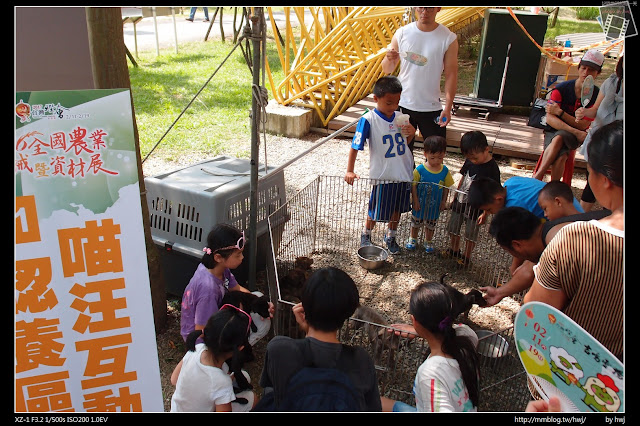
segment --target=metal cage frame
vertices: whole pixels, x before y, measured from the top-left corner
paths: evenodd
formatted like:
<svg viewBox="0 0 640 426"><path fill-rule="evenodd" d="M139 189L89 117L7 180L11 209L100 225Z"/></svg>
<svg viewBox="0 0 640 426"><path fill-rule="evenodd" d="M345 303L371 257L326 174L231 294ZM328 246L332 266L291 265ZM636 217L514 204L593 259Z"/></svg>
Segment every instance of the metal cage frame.
<svg viewBox="0 0 640 426"><path fill-rule="evenodd" d="M348 186L342 177L319 176L268 217L272 248L271 258L267 262L267 277L271 300L276 301L276 313L273 323L274 334L298 338L302 337L291 311L294 301L288 300L281 287L281 279L294 267L295 259L302 256L332 254L345 263L354 262L354 254L360 244L360 233L367 215L367 206L372 186L381 182L363 178ZM389 338L392 344L381 344L379 340L373 341L376 336L388 336L389 326L352 318L343 325L338 336L341 342L366 347L374 361L378 375L380 394L410 404L415 404L412 388L417 369L430 353L427 341L417 336ZM523 411L530 398L526 383L526 374L519 359L512 325L479 339L479 344L490 343L500 356L490 353L480 356L480 411ZM495 285L507 280L511 258L488 233L488 223L479 230L471 265L453 271L453 275L461 277L466 281L474 280L478 285ZM435 222L434 243L440 250L448 246L447 224L450 216L450 210L442 210ZM397 236L403 242L409 235L411 211L401 214ZM424 261L430 255L419 249L402 255L408 259L407 263ZM385 227L378 223L372 234L372 241L381 241ZM447 204L461 191L448 187ZM464 247L465 236L461 235L461 246ZM434 184L432 189L446 189Z"/></svg>

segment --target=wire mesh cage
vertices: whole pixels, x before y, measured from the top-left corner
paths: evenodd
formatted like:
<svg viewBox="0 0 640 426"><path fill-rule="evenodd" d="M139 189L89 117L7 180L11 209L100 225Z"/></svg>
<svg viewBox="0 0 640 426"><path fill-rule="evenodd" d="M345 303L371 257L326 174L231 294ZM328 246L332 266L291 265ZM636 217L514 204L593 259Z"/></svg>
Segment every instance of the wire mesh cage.
<svg viewBox="0 0 640 426"><path fill-rule="evenodd" d="M272 213L269 217L273 234L279 234L274 242L274 253L280 273L293 268L295 259L300 256L308 256L313 253L334 253L357 261L357 251L368 214L368 206L373 187L382 183L371 179L359 179L349 186L342 177L328 176L319 176L287 201L286 205ZM468 226L466 219L457 233L460 240L460 251L464 251L468 243L474 247L468 262L459 262L455 274L461 274L479 285L499 285L507 281L512 257L497 244L488 233L489 224L479 225L473 220ZM432 194L441 195L443 202L433 202L423 205L424 214L433 229L432 244L436 252L447 251L451 246L450 221L455 212L445 207L451 204L455 197L464 196L465 192L435 184L419 183L416 190L425 192L427 198ZM412 211L406 211L401 214L397 223L396 241L402 245L410 237ZM426 260L433 261L442 256L429 256L420 244L415 251L402 250L402 257L417 262ZM380 221L371 232L371 243L384 247L384 237L388 227ZM424 221L419 228L418 241L423 242L426 227ZM466 235L478 233L474 240L467 239ZM470 214L468 208L462 214ZM409 189L407 197L411 197Z"/></svg>
<svg viewBox="0 0 640 426"><path fill-rule="evenodd" d="M474 220L466 234L464 224L459 234L461 249L467 245L467 235L474 237L470 262L464 262L425 252L422 244L425 240L425 221L418 226L417 247L412 252L403 247L410 237L412 212L407 210L397 216L396 241L402 246L401 254L393 257L399 268L384 267L376 271L365 271L366 277L375 280L374 291L363 281L357 253L367 217L370 197L380 182L361 178L349 186L342 177L319 176L268 217L272 241L272 256L267 265L267 275L271 300L277 300L273 327L276 334L302 338L290 308L295 304L304 282L311 271L308 265L340 267L356 280L364 306L376 297L381 284L391 274L395 284L411 273L423 280L439 280L440 271L445 270L454 279L463 281L470 287L501 284L508 279L512 257L500 247L488 233L488 224L478 226ZM387 315L383 323L351 318L338 333L342 342L367 348L376 366L381 394L411 404L415 403L412 387L417 369L430 353L427 341L417 336L400 337L391 331ZM518 357L511 327L488 331L487 335L480 336L479 351L481 355L480 411L522 411L529 399L525 374ZM446 188L436 184L418 184L416 189L422 196L421 207L432 231L431 244L437 253L446 253L451 246L451 236L448 227L453 212L448 208L455 197L466 194L453 188ZM371 243L386 248L384 238L389 224L378 222L371 232ZM400 295L407 301L404 305L391 305L390 310L407 311L409 292ZM407 184L403 196L411 197L411 184ZM488 344L493 349L484 356L480 350Z"/></svg>

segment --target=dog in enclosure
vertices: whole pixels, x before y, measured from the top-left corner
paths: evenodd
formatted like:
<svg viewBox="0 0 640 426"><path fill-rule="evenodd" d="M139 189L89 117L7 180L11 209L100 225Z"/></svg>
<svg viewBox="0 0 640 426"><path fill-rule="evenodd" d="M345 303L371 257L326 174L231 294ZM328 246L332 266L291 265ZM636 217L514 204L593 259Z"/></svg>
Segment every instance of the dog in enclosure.
<svg viewBox="0 0 640 426"><path fill-rule="evenodd" d="M302 288L304 284L311 274L312 273L311 266L313 263L313 259L303 256L295 258L294 264L294 268L290 270L284 275L280 281L280 288L283 299L291 302L298 303Z"/></svg>
<svg viewBox="0 0 640 426"><path fill-rule="evenodd" d="M480 291L476 289L472 289L466 294L461 292L449 284L445 283L445 277L449 274L445 273L440 277L440 282L448 288L454 303L454 309L453 316L455 320L460 314L464 314L465 318L468 318L468 314L472 306L475 304L482 307L487 304Z"/></svg>
<svg viewBox="0 0 640 426"><path fill-rule="evenodd" d="M266 319L270 317L269 310L269 299L265 296L258 296L252 293L248 293L243 291L228 291L222 299L222 304L229 304L237 307L248 313L254 312ZM254 332L258 331L256 325L252 323L250 328Z"/></svg>
<svg viewBox="0 0 640 426"><path fill-rule="evenodd" d="M306 280L306 276L305 272L297 268L295 268L287 272L279 282L280 285L281 295L284 300L290 301L295 303L299 302L299 297L301 293L303 285Z"/></svg>
<svg viewBox="0 0 640 426"><path fill-rule="evenodd" d="M300 256L295 259L294 264L295 268L305 271L306 276L305 279L308 278L311 272L311 266L313 263L313 259L310 258L305 256Z"/></svg>
<svg viewBox="0 0 640 426"><path fill-rule="evenodd" d="M374 361L378 360L385 348L389 350L389 359L390 363L394 362L395 353L399 347L400 343L400 336L398 336L392 331L388 331L386 327L379 327L389 325L387 320L383 317L381 313L370 307L359 305L349 321L348 325L354 329L363 328L369 339L369 342L372 346Z"/></svg>

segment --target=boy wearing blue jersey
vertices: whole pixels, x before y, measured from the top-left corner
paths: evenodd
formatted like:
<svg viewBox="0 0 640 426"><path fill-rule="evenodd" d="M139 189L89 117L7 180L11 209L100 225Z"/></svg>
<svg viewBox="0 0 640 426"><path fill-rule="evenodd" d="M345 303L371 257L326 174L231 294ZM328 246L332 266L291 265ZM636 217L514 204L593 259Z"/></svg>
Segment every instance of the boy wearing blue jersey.
<svg viewBox="0 0 640 426"><path fill-rule="evenodd" d="M414 158L407 145L415 134L415 129L410 123L399 127L395 122L402 86L396 76L383 76L374 85L373 91L376 108L363 114L357 124L349 155L347 170L344 179L350 186L359 176L353 172L358 152L363 150L366 141L369 145L370 163L369 178L377 181L373 187L369 201L368 214L361 240L361 246L371 245L371 233L377 221L388 222L388 231L384 241L390 253L395 254L401 249L396 241L397 228L401 213L410 211L410 198L411 182L413 178Z"/></svg>
<svg viewBox="0 0 640 426"><path fill-rule="evenodd" d="M453 178L447 167L443 163L446 150L446 139L438 135L431 135L424 140L424 154L426 159L425 163L417 166L413 173L412 198L411 236L404 247L410 251L416 248L419 229L424 225L425 233L424 249L427 253L431 253L435 250L432 243L436 222L439 217L441 210L445 208L448 192L448 188L454 184Z"/></svg>

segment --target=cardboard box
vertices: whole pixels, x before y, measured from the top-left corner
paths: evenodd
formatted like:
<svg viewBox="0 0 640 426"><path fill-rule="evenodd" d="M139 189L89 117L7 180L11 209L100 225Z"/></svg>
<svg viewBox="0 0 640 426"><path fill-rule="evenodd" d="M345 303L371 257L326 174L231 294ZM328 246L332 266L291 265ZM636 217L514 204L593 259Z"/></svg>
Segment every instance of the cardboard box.
<svg viewBox="0 0 640 426"><path fill-rule="evenodd" d="M564 81L578 78L578 67L574 66L570 67L562 63L552 60L545 55L542 55L538 73L538 77L536 83L536 96L542 98L558 84ZM571 60L570 56L562 59L567 62ZM567 76L567 69L569 73Z"/></svg>
<svg viewBox="0 0 640 426"><path fill-rule="evenodd" d="M564 73L560 74L544 74L543 80L544 88L548 91L552 90L556 85L564 81L568 80L572 80L578 78L578 74L576 71L575 73L571 72L568 76Z"/></svg>
<svg viewBox="0 0 640 426"><path fill-rule="evenodd" d="M567 68L569 68L569 64L573 62L571 57L565 57L561 60L567 64L558 62L549 58L545 56L544 58L546 62L544 70L545 74L556 75L565 75L567 72ZM577 74L578 66L574 66L570 68L570 72Z"/></svg>
<svg viewBox="0 0 640 426"><path fill-rule="evenodd" d="M543 81L543 87L548 90L552 89L558 84L567 80L564 73L560 75L552 74L545 74ZM568 80L571 80L577 78L577 75L573 77L570 73Z"/></svg>

